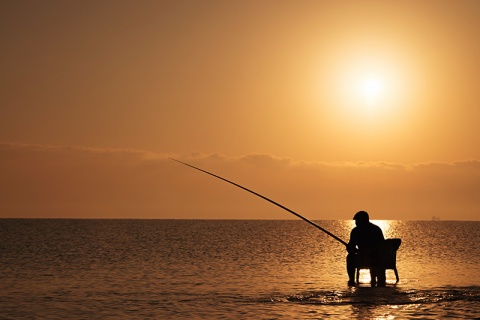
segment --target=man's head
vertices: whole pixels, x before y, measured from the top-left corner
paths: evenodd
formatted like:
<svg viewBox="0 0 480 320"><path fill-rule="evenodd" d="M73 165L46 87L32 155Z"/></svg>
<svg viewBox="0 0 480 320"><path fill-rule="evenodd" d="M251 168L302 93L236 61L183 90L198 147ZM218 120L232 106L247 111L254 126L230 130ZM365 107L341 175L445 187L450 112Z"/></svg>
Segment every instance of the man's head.
<svg viewBox="0 0 480 320"><path fill-rule="evenodd" d="M369 216L367 212L365 211L360 211L356 213L353 218L354 219L357 226L362 225L368 224L369 220Z"/></svg>

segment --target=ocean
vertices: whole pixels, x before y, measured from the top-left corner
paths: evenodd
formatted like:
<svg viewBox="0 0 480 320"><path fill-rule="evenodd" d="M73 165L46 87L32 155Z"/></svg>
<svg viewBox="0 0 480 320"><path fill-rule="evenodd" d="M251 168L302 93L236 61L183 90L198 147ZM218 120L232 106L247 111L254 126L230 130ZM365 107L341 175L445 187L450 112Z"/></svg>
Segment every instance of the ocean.
<svg viewBox="0 0 480 320"><path fill-rule="evenodd" d="M388 220L372 221L382 228L387 238L401 238L402 242L396 259L400 280L396 285L393 270L387 270L387 287L369 287L367 270L361 272L361 286L348 287L345 265L346 250L341 243L301 220L104 220L48 219L0 219L0 319L326 319L434 319L447 318L470 319L480 318L480 222L450 221L408 221ZM315 221L321 226L346 241L354 221Z"/></svg>

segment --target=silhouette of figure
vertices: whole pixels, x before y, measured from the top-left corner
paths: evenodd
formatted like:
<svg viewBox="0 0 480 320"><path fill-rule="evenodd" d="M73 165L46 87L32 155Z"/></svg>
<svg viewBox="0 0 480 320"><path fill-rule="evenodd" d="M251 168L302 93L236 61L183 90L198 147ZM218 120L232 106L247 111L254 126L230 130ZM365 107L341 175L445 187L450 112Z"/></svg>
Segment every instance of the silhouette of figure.
<svg viewBox="0 0 480 320"><path fill-rule="evenodd" d="M348 253L346 262L347 266L347 271L349 279L348 284L351 285L355 285L355 276L356 268L361 261L370 265L371 285L385 286L386 279L385 272L385 268L382 264L380 255L380 251L385 239L382 230L377 225L370 223L368 213L364 211L357 212L353 218L356 224L356 227L352 229L349 242L347 245L347 249Z"/></svg>

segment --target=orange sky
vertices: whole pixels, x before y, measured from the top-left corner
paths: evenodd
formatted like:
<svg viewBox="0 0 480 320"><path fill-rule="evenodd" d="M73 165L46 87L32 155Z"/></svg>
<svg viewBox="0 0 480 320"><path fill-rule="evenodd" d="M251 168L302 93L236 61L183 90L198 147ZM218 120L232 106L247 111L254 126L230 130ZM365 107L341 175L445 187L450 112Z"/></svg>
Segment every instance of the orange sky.
<svg viewBox="0 0 480 320"><path fill-rule="evenodd" d="M429 219L434 215L446 219L479 220L480 205L480 149L477 142L480 135L480 40L480 1L124 1L0 1L0 36L2 40L0 95L0 217L120 217L143 218L292 218L289 214L239 190L166 159L168 156L181 158L243 184L312 219L348 219L361 208L378 219Z"/></svg>

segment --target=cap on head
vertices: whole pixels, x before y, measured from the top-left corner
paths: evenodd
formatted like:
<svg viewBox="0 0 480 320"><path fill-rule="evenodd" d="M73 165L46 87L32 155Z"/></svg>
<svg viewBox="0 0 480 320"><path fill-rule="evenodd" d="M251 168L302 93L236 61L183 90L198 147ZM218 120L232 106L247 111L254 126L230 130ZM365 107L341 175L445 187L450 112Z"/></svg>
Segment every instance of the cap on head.
<svg viewBox="0 0 480 320"><path fill-rule="evenodd" d="M354 215L353 219L360 222L368 222L369 220L369 216L367 212L365 211L359 211Z"/></svg>

